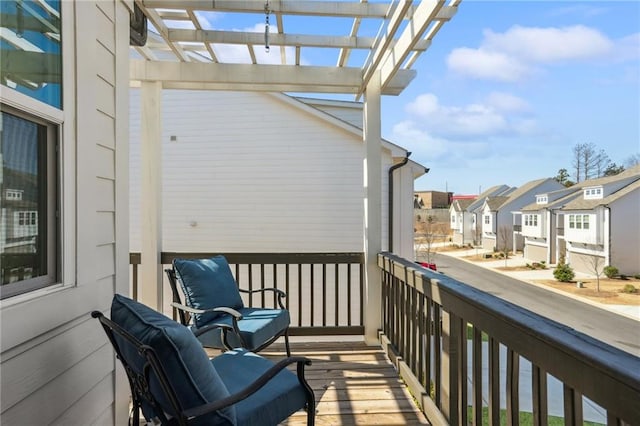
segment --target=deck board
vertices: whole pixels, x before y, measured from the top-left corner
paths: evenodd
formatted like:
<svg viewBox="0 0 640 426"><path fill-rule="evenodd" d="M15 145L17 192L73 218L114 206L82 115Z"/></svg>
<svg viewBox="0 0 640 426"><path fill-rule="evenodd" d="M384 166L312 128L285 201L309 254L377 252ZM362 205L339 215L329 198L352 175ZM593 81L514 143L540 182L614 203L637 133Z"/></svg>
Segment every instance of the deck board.
<svg viewBox="0 0 640 426"><path fill-rule="evenodd" d="M428 424L424 416L418 409L394 368L380 348L368 346L358 342L344 342L338 343L323 342L319 343L292 343L292 355L309 357L313 364L306 369L306 376L316 396L316 425L421 425ZM276 361L284 356L284 350L282 346L274 345L260 354ZM306 424L306 413L299 411L281 425L294 426Z"/></svg>

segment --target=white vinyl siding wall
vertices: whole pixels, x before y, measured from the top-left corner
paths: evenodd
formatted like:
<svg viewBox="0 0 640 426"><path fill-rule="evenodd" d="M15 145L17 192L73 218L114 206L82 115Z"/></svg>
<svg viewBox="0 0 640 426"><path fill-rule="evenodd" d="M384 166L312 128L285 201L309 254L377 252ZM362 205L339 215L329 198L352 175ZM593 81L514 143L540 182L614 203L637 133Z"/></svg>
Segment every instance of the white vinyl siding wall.
<svg viewBox="0 0 640 426"><path fill-rule="evenodd" d="M257 252L334 252L363 250L363 161L364 149L361 135L343 129L269 94L245 92L209 92L165 90L162 95L163 251ZM140 248L140 91L131 90L131 235L132 251ZM390 151L383 149L382 163L383 171L383 246L386 246L387 200L387 171L391 163Z"/></svg>
<svg viewBox="0 0 640 426"><path fill-rule="evenodd" d="M123 424L126 420L128 386L114 370L115 362L112 349L98 323L88 315L94 309L107 312L114 292L127 292L128 257L127 134L128 112L128 52L129 4L115 0L101 1L62 2L64 93L64 120L61 133L62 181L62 281L60 285L4 300L0 303L2 425L60 424Z"/></svg>

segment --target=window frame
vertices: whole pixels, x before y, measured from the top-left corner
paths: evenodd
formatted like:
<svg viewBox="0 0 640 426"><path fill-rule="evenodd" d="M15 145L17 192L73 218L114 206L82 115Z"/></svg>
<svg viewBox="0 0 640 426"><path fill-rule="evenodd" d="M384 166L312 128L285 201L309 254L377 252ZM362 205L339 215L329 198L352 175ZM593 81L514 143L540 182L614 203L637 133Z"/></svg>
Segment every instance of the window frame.
<svg viewBox="0 0 640 426"><path fill-rule="evenodd" d="M45 275L0 285L0 300L3 300L57 284L61 281L61 262L62 256L60 208L61 200L61 166L59 145L61 132L61 123L56 123L4 103L4 97L0 103L0 111L45 127L46 174L47 194L43 199L46 204L47 271ZM17 215L23 214L25 223L23 226L31 226L31 211L19 211Z"/></svg>

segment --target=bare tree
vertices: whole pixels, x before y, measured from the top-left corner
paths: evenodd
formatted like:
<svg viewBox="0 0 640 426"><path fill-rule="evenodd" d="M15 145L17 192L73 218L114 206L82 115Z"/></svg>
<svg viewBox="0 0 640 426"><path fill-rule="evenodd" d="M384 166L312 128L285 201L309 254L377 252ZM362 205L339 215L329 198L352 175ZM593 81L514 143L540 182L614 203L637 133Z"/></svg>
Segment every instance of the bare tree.
<svg viewBox="0 0 640 426"><path fill-rule="evenodd" d="M573 148L573 165L575 173L576 182L580 182L593 177L597 171L597 167L599 154L596 151L596 146L592 143L584 143L580 144L576 144Z"/></svg>
<svg viewBox="0 0 640 426"><path fill-rule="evenodd" d="M611 163L611 161L609 157L605 151L601 149L595 157L594 164L595 170L594 177L600 177L604 176L605 172Z"/></svg>
<svg viewBox="0 0 640 426"><path fill-rule="evenodd" d="M504 225L499 227L498 231L499 249L504 256L505 262L505 267L507 266L507 262L509 253L509 244L511 240L512 236L512 231L510 227Z"/></svg>
<svg viewBox="0 0 640 426"><path fill-rule="evenodd" d="M446 224L436 222L436 216L429 215L425 220L422 236L423 248L422 252L426 257L426 263L433 263L432 258L433 253L435 253L435 249L434 244L438 238L443 238L445 235L445 230Z"/></svg>
<svg viewBox="0 0 640 426"><path fill-rule="evenodd" d="M633 154L627 158L624 162L624 166L627 168L630 168L640 164L640 153L635 153L637 154Z"/></svg>
<svg viewBox="0 0 640 426"><path fill-rule="evenodd" d="M602 276L604 269L604 258L596 255L592 255L587 257L586 263L589 270L591 272L596 276L596 291L599 292L600 290L600 277Z"/></svg>

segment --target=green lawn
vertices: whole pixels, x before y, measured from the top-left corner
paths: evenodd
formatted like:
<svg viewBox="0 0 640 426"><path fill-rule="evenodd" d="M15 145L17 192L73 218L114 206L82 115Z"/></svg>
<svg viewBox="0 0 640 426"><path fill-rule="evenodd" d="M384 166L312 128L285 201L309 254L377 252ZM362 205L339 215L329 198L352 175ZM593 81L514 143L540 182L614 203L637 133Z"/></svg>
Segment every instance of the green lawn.
<svg viewBox="0 0 640 426"><path fill-rule="evenodd" d="M532 413L524 412L520 412L520 424L524 426L531 425L533 424L533 417ZM565 424L564 419L560 417L552 416L548 416L548 426L564 426ZM488 407L483 407L482 418L482 426L489 426L488 417ZM500 417L500 426L507 426L506 410L501 410ZM604 426L603 424L586 421L583 422L584 426ZM471 419L472 413L472 407L468 407L468 418ZM470 420L468 424L472 424Z"/></svg>

